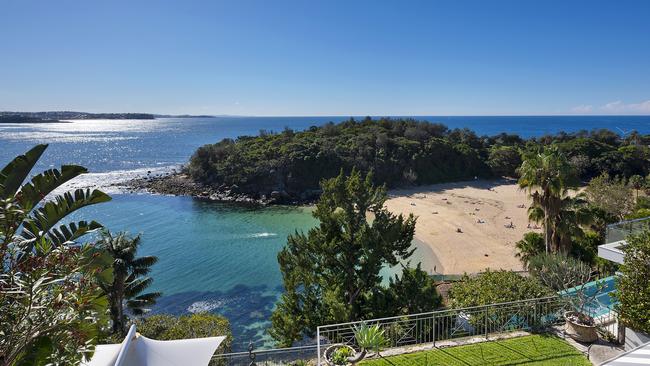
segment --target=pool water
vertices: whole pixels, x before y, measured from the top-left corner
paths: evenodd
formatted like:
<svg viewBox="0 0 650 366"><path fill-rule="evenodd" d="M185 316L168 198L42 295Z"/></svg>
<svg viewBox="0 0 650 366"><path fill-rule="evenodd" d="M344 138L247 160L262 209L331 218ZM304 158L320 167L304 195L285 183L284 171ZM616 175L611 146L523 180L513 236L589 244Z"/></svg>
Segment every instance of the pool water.
<svg viewBox="0 0 650 366"><path fill-rule="evenodd" d="M581 287L584 286L585 295L590 297L597 293L599 294L586 306L586 309L592 317L598 317L607 314L617 305L618 301L612 296L616 290L615 284L616 276L612 276L594 281L565 290L559 293L564 296L574 296Z"/></svg>

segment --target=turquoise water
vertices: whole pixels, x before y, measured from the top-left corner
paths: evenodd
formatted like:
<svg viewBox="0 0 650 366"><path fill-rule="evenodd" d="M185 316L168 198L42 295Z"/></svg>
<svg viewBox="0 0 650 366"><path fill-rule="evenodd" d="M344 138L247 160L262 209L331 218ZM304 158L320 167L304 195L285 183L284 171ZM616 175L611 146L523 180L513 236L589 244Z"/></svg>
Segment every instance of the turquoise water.
<svg viewBox="0 0 650 366"><path fill-rule="evenodd" d="M152 312L179 314L204 310L217 312L228 317L240 347L250 340L265 343L264 330L269 324L268 320L274 304L281 292L281 276L277 263L276 256L285 243L287 236L297 230L305 230L316 224L307 208L277 207L254 209L203 201L187 197L167 197L147 195L128 195L116 194L110 204L103 204L85 208L77 216L92 217L113 230L127 230L133 233L142 233L142 248L139 255L156 255L160 260L153 268L151 275L154 279L152 290L162 291L164 295Z"/></svg>
<svg viewBox="0 0 650 366"><path fill-rule="evenodd" d="M254 209L231 206L184 197L120 194L111 193L114 198L112 202L88 208L81 212L85 218L97 219L113 231L125 230L143 234L142 254L159 256L159 263L153 267L154 289L165 293L154 311L178 314L202 310L214 311L229 316L236 338L236 349L241 349L250 339L269 346L264 333L270 312L281 290L281 279L276 257L288 234L296 230L307 230L315 222L304 209L278 207ZM340 121L348 117L220 117L214 118L141 120L101 120L46 124L0 124L0 166L38 143L50 143L49 147L36 170L59 166L65 163L80 164L99 174L86 175L90 184L105 185L135 169L146 171L185 163L198 146L225 138L258 133L260 129L279 131L286 127L298 130L332 121ZM468 127L480 134L517 133L523 136L537 136L562 130L569 131L598 128L628 131L634 129L642 133L650 133L650 116L644 116L462 117L416 117L434 122L446 123L449 127ZM426 259L417 251L411 262ZM385 270L387 275L396 270Z"/></svg>
<svg viewBox="0 0 650 366"><path fill-rule="evenodd" d="M616 276L611 276L595 281L589 282L583 285L568 289L562 292L563 295L572 296L583 286L585 286L584 293L588 298L596 294L597 294L593 300L587 305L585 310L593 317L598 317L609 313L618 302L612 295L615 293L616 289L615 280L616 282Z"/></svg>

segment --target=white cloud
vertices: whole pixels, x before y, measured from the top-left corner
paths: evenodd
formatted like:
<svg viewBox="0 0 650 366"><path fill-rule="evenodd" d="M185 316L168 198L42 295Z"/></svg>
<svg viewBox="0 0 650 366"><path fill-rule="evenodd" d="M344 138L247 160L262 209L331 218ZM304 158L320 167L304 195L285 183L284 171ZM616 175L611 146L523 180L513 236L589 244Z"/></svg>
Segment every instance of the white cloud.
<svg viewBox="0 0 650 366"><path fill-rule="evenodd" d="M571 114L622 114L620 115L650 114L650 100L643 101L638 103L626 103L620 100L603 104L605 105L595 106L591 104L584 104L578 105L570 109Z"/></svg>
<svg viewBox="0 0 650 366"><path fill-rule="evenodd" d="M579 105L571 109L571 112L577 114L588 114L593 112L593 105L588 105L582 104L584 105Z"/></svg>
<svg viewBox="0 0 650 366"><path fill-rule="evenodd" d="M619 100L619 101L610 102L600 107L599 110L608 113L634 114L646 114L650 113L650 99L639 103L635 103L627 104Z"/></svg>

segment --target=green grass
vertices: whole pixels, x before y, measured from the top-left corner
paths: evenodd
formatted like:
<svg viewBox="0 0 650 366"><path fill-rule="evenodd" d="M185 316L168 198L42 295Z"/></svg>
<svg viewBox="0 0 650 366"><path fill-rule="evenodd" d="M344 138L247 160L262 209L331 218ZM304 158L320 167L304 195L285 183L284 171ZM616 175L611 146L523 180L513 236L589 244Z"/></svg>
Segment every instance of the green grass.
<svg viewBox="0 0 650 366"><path fill-rule="evenodd" d="M498 365L582 365L587 366L592 364L583 355L570 345L558 337L546 335L532 335L502 340L485 342L476 344L438 349L397 356L388 357L384 359L368 360L358 364L365 366L388 366L447 365L451 366Z"/></svg>

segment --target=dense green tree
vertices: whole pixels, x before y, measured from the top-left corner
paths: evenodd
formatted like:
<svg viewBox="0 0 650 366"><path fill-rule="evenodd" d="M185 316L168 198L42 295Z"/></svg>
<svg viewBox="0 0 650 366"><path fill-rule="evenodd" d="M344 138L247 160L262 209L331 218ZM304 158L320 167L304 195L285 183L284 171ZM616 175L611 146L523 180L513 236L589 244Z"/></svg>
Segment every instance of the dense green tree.
<svg viewBox="0 0 650 366"><path fill-rule="evenodd" d="M110 280L109 257L95 248L75 243L81 236L102 226L94 221L83 221L61 224L71 214L81 208L110 200L109 196L98 190L78 190L58 194L54 191L70 180L86 172L85 168L67 164L58 169L49 169L25 181L48 145L38 145L26 153L15 158L0 171L0 253L1 257L0 290L0 365L13 365L78 364L82 358L91 355L105 321L106 300L97 285L99 281ZM45 199L50 194L52 199Z"/></svg>
<svg viewBox="0 0 650 366"><path fill-rule="evenodd" d="M638 331L650 333L650 283L647 278L650 278L650 231L647 230L637 235L633 235L626 238L627 244L624 248L624 263L620 267L621 274L616 282L617 290L616 295L620 303L617 309L621 320L625 325Z"/></svg>
<svg viewBox="0 0 650 366"><path fill-rule="evenodd" d="M488 270L481 274L473 276L465 275L462 280L453 284L449 291L449 299L451 307L468 307L535 298L551 296L554 292L534 278L522 276L514 272L502 270L498 271Z"/></svg>
<svg viewBox="0 0 650 366"><path fill-rule="evenodd" d="M385 188L373 186L370 173L364 177L355 169L348 178L342 172L335 178L322 182L323 192L312 215L321 223L306 234L298 233L289 236L286 247L279 253L278 258L283 277L285 290L272 316L272 336L285 346L312 334L318 325L369 318L379 313L384 314L387 310L384 306L387 302L380 271L386 265L394 266L407 259L412 253L411 244L415 228L415 218L392 215L383 205L387 197ZM397 315L402 309L387 309ZM410 296L422 296L420 292Z"/></svg>
<svg viewBox="0 0 650 366"><path fill-rule="evenodd" d="M533 201L534 209L541 209L546 252L557 251L560 247L559 237L554 229L560 227L559 215L563 205L563 201L567 196L569 190L577 187L578 181L574 171L564 154L555 147L550 147L539 151L526 153L523 158L522 164L518 171L520 175L519 182L520 187L528 191Z"/></svg>
<svg viewBox="0 0 650 366"><path fill-rule="evenodd" d="M498 176L514 177L518 168L522 164L521 154L518 148L513 146L493 146L490 151L487 164L492 168L492 172Z"/></svg>
<svg viewBox="0 0 650 366"><path fill-rule="evenodd" d="M387 290L388 297L389 309L397 309L403 314L415 314L434 310L442 305L442 298L436 288L435 282L426 272L421 269L421 264L418 264L415 268L403 267L401 275L396 275L390 279L390 283ZM387 315L399 315L389 310Z"/></svg>
<svg viewBox="0 0 650 366"><path fill-rule="evenodd" d="M158 292L143 293L152 283L153 279L147 276L153 266L157 261L157 257L153 256L136 257L138 248L141 242L140 236L131 237L125 231L114 235L107 230L102 230L100 239L96 244L101 248L109 253L113 259L112 265L113 275L112 281L100 284L101 288L107 294L112 323L112 334L124 335L127 331L126 326L128 319L128 315L125 311L125 306L133 316L143 315L148 309L155 304L157 298L162 294Z"/></svg>

